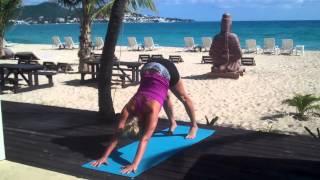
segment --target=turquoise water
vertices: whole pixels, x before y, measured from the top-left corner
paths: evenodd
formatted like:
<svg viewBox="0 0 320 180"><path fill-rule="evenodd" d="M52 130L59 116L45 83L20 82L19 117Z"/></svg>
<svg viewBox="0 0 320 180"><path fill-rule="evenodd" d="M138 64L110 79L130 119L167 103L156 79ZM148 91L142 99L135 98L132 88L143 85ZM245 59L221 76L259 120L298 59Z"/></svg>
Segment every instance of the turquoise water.
<svg viewBox="0 0 320 180"><path fill-rule="evenodd" d="M251 38L256 39L258 44L262 45L264 37L275 37L277 41L277 45L281 45L281 39L290 38L294 40L295 44L300 44L305 45L305 48L309 50L320 50L320 21L247 21L233 22L233 31L239 36L242 47L245 43L245 39ZM193 22L191 23L125 23L121 31L118 43L120 45L127 45L127 36L135 36L140 43L142 43L145 36L152 36L155 42L161 46L170 46L183 47L184 45L183 37L189 36L193 36L197 44L201 44L201 37L206 36L212 36L216 34L220 31L220 22ZM64 36L72 36L75 42L77 41L79 36L79 24L47 24L43 25L16 25L9 28L6 33L6 39L13 42L20 43L51 44L51 37L55 35L59 35L62 41ZM106 33L107 24L101 23L93 24L92 37L100 36L104 37Z"/></svg>

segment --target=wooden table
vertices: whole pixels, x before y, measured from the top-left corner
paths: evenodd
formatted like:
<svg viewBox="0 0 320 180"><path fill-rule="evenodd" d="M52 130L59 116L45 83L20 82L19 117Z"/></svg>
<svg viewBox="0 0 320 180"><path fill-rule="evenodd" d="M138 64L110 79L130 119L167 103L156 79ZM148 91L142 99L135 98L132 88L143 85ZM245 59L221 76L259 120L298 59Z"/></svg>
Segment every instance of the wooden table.
<svg viewBox="0 0 320 180"><path fill-rule="evenodd" d="M0 92L5 85L5 81L8 80L10 75L13 74L14 78L14 92L16 92L18 88L18 76L20 75L28 85L29 86L33 86L38 84L38 75L36 72L39 70L43 69L43 66L41 65L25 64L0 64ZM5 71L7 71L6 75L5 72ZM24 75L27 74L27 76Z"/></svg>
<svg viewBox="0 0 320 180"><path fill-rule="evenodd" d="M139 62L135 62L119 61L114 61L113 64L113 70L117 70L129 80L130 82L135 83L140 81L140 74L139 67L144 63ZM100 60L91 60L86 62L86 64L88 64L91 71L92 72L87 72L81 73L81 81L83 82L85 78L84 78L86 74L91 74L92 78L92 79L96 79L98 73L100 69ZM131 78L126 72L126 71L130 71L131 73Z"/></svg>

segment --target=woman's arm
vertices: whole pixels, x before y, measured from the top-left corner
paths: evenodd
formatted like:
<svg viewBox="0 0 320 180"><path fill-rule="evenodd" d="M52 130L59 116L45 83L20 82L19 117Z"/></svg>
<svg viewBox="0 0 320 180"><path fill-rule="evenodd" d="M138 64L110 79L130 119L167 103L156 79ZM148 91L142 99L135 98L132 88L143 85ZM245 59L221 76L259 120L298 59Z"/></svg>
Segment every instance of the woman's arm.
<svg viewBox="0 0 320 180"><path fill-rule="evenodd" d="M125 173L136 172L136 171L146 149L148 142L153 134L155 129L157 125L158 119L159 110L154 110L148 114L145 122L147 123L145 127L145 132L140 141L137 152L134 159L133 163L127 166L123 167L123 170L120 172Z"/></svg>
<svg viewBox="0 0 320 180"><path fill-rule="evenodd" d="M101 158L91 163L91 165L98 167L102 164L104 163L108 163L107 160L109 156L117 145L118 143L118 139L122 132L124 128L126 121L130 115L128 111L127 104L123 109L121 113L120 118L116 131L113 136L111 142L108 147L107 147L105 152Z"/></svg>

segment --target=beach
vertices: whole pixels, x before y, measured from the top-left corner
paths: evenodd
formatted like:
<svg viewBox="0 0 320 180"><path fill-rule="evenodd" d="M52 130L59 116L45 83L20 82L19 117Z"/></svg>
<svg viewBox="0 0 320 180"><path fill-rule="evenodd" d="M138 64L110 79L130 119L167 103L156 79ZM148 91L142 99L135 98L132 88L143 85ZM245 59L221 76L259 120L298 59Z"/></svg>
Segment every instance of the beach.
<svg viewBox="0 0 320 180"><path fill-rule="evenodd" d="M185 52L183 48L179 47L162 47L153 51L130 51L124 46L117 46L115 55L122 61L137 61L139 54L162 54L166 59L170 55L179 55L183 58L184 62L176 64L187 91L194 103L196 114L197 123L206 123L205 116L211 119L218 115L219 118L216 125L230 127L248 129L257 131L274 132L293 135L298 134L308 134L304 128L305 126L314 130L315 127L320 127L320 117L311 116L308 120L303 121L295 119L292 114L296 112L295 108L282 104L283 99L291 98L296 94L314 94L320 97L320 51L306 51L303 56L290 55L292 56L280 55L243 54L246 56L254 56L256 62L256 66L245 66L246 72L238 80L218 78L220 79L200 79L196 76L210 72L211 64L200 64L202 55L208 55L208 52ZM38 44L18 44L11 48L14 52L27 51L32 51L41 59L40 64L44 61L61 62L73 64L74 72L70 73L59 73L53 77L54 85L53 87L41 89L14 94L10 91L6 91L1 97L1 100L28 103L94 111L98 111L98 93L97 86L92 83L89 85L80 85L80 75L77 71L78 58L77 55L78 50L59 50L54 48L50 45ZM115 111L120 112L123 107L127 102L129 97L133 96L139 86L130 86L122 89L120 85L114 85L112 88L112 95ZM182 104L172 95L174 104L175 119L188 122L189 120ZM163 110L159 113L161 118L167 118ZM45 78L41 77L40 81L47 82ZM6 62L1 59L0 62Z"/></svg>

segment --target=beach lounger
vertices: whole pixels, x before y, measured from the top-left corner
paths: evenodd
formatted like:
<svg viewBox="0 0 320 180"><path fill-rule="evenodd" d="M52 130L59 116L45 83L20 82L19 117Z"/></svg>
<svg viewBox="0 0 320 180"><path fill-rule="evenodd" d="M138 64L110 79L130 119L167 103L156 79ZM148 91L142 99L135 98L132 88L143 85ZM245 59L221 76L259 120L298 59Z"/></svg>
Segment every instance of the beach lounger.
<svg viewBox="0 0 320 180"><path fill-rule="evenodd" d="M202 37L202 51L206 51L205 52L210 50L212 42L212 38L210 37Z"/></svg>
<svg viewBox="0 0 320 180"><path fill-rule="evenodd" d="M177 63L184 62L181 56L179 55L169 55L169 61L174 62L172 63Z"/></svg>
<svg viewBox="0 0 320 180"><path fill-rule="evenodd" d="M247 39L246 42L246 47L244 51L244 53L256 53L258 54L261 50L260 45L259 47L256 43L256 40L254 39Z"/></svg>
<svg viewBox="0 0 320 180"><path fill-rule="evenodd" d="M202 63L211 63L212 65L213 61L213 58L210 56L202 56L201 64Z"/></svg>
<svg viewBox="0 0 320 180"><path fill-rule="evenodd" d="M289 55L293 54L294 50L295 50L293 40L291 39L282 39L282 44L280 50L280 54L284 54Z"/></svg>
<svg viewBox="0 0 320 180"><path fill-rule="evenodd" d="M276 46L275 42L275 38L264 38L264 42L263 53L266 54L278 54L278 52L279 48Z"/></svg>
<svg viewBox="0 0 320 180"><path fill-rule="evenodd" d="M248 66L255 66L256 64L254 58L255 57L241 57L241 65Z"/></svg>
<svg viewBox="0 0 320 180"><path fill-rule="evenodd" d="M138 62L140 62L145 63L149 61L151 57L150 56L149 54L140 54L138 58Z"/></svg>
<svg viewBox="0 0 320 180"><path fill-rule="evenodd" d="M40 58L36 56L33 52L16 52L14 55L14 59L17 59L18 60L18 64L39 64L38 61L39 59L40 61Z"/></svg>
<svg viewBox="0 0 320 180"><path fill-rule="evenodd" d="M192 37L184 37L185 46L185 50L188 51L196 51L196 49L198 46L198 45L194 43L194 38Z"/></svg>
<svg viewBox="0 0 320 180"><path fill-rule="evenodd" d="M16 45L16 43L12 43L7 41L4 39L3 38L3 43L4 47L11 47L15 45Z"/></svg>
<svg viewBox="0 0 320 180"><path fill-rule="evenodd" d="M159 45L158 44L154 44L153 38L151 37L144 37L144 49L147 50L153 50L159 47Z"/></svg>
<svg viewBox="0 0 320 180"><path fill-rule="evenodd" d="M128 50L134 50L138 51L143 49L141 46L141 44L138 44L136 38L137 37L128 37L128 48L127 46Z"/></svg>
<svg viewBox="0 0 320 180"><path fill-rule="evenodd" d="M65 48L64 44L62 43L59 36L53 36L52 39L52 47L62 49L60 48Z"/></svg>
<svg viewBox="0 0 320 180"><path fill-rule="evenodd" d="M155 55L151 55L151 59L153 60L154 59L164 59L163 55L161 54L153 54Z"/></svg>
<svg viewBox="0 0 320 180"><path fill-rule="evenodd" d="M104 41L102 37L97 37L95 38L95 42L94 49L95 49L99 50L103 48L104 44Z"/></svg>
<svg viewBox="0 0 320 180"><path fill-rule="evenodd" d="M68 37L64 37L65 44L65 48L74 49L74 48L78 48L79 47L79 43L74 43L74 42L71 36L66 36Z"/></svg>

